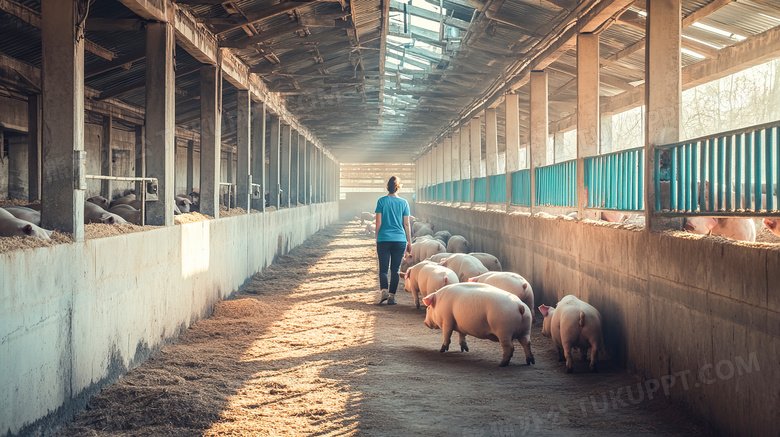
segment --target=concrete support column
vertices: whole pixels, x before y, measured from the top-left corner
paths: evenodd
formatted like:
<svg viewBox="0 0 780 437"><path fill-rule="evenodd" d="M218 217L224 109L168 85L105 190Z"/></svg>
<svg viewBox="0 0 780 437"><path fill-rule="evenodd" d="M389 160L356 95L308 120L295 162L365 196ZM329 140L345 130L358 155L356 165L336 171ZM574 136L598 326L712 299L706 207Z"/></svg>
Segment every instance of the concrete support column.
<svg viewBox="0 0 780 437"><path fill-rule="evenodd" d="M75 2L49 2L41 2L42 68L41 74L42 90L42 176L42 227L72 233L76 242L84 239L84 206L86 182L83 178L85 169L84 144L84 37L83 28L78 27L80 19ZM66 399L70 398L71 393L63 393Z"/></svg>
<svg viewBox="0 0 780 437"><path fill-rule="evenodd" d="M307 153L307 198L307 204L311 204L314 203L314 196L313 194L315 170L314 168L315 162L315 157L316 147L314 143L310 141L307 141L308 152Z"/></svg>
<svg viewBox="0 0 780 437"><path fill-rule="evenodd" d="M200 69L201 89L201 130L200 177L200 213L218 218L219 214L219 206L221 154L221 76L219 67L205 65Z"/></svg>
<svg viewBox="0 0 780 437"><path fill-rule="evenodd" d="M251 188L251 169L250 165L252 126L251 107L252 103L249 91L239 90L237 93L237 135L236 140L237 162L236 166L237 200L236 206L244 209L249 213L251 206L250 202Z"/></svg>
<svg viewBox="0 0 780 437"><path fill-rule="evenodd" d="M554 162L562 161L565 154L564 133L559 131L554 133L553 136L554 158L555 156Z"/></svg>
<svg viewBox="0 0 780 437"><path fill-rule="evenodd" d="M462 125L458 132L455 133L460 136L460 172L462 180L470 179L472 178L470 162L471 162L470 155L470 124L467 123ZM469 199L460 199L463 203L472 201ZM468 195L472 195L470 191Z"/></svg>
<svg viewBox="0 0 780 437"><path fill-rule="evenodd" d="M532 71L530 82L531 89L530 94L530 142L529 146L530 150L531 194L531 203L532 211L536 204L536 198L535 193L536 189L535 168L546 165L546 152L548 132L548 75L546 71Z"/></svg>
<svg viewBox="0 0 780 437"><path fill-rule="evenodd" d="M264 194L268 187L266 183L265 167L266 131L266 111L264 102L252 102L250 99L251 112L250 131L251 135L250 148L250 172L249 182L260 185L259 194L257 198L251 199L251 208L263 212L265 211L265 203ZM250 185L250 194L253 188Z"/></svg>
<svg viewBox="0 0 780 437"><path fill-rule="evenodd" d="M481 131L481 118L477 116L470 121L470 166L471 188L471 205L473 208L476 204L475 199L475 179L481 177L482 148Z"/></svg>
<svg viewBox="0 0 780 437"><path fill-rule="evenodd" d="M443 149L442 161L444 182L450 182L453 180L452 175L452 138L445 138L442 143ZM450 190L452 186L450 183Z"/></svg>
<svg viewBox="0 0 780 437"><path fill-rule="evenodd" d="M103 117L103 121L102 128L103 128L101 150L101 175L106 176L112 176L112 163L113 159L112 142L112 132L113 118L110 114ZM112 185L110 180L101 180L101 195L109 200L113 197L111 191Z"/></svg>
<svg viewBox="0 0 780 437"><path fill-rule="evenodd" d="M28 200L32 202L40 199L41 193L41 95L38 94L28 96L28 147L27 158L28 168L27 172L28 178ZM2 147L0 146L0 154Z"/></svg>
<svg viewBox="0 0 780 437"><path fill-rule="evenodd" d="M306 166L307 148L307 141L304 135L299 135L299 175L298 198L298 202L303 205L307 204L306 190L307 182L307 170Z"/></svg>
<svg viewBox="0 0 780 437"><path fill-rule="evenodd" d="M174 68L175 36L173 26L169 23L148 23L146 27L146 80L145 136L147 152L146 163L146 176L157 178L158 184L158 201L148 203L146 210L146 225L172 226L174 222L175 188L174 169L175 127L175 77ZM203 206L203 199L201 195L201 209Z"/></svg>
<svg viewBox="0 0 780 437"><path fill-rule="evenodd" d="M599 114L599 38L598 34L585 33L577 35L577 186L578 217L585 218L584 210L587 204L588 196L585 184L584 172L584 162L585 158L598 155L600 119Z"/></svg>
<svg viewBox="0 0 780 437"><path fill-rule="evenodd" d="M282 125L281 131L280 150L280 184L281 194L280 207L290 207L291 191L291 174L291 147L292 129L290 125Z"/></svg>
<svg viewBox="0 0 780 437"><path fill-rule="evenodd" d="M487 187L486 204L489 204L490 182L489 176L499 174L498 161L498 136L497 113L495 108L489 108L485 110L486 130L486 181Z"/></svg>
<svg viewBox="0 0 780 437"><path fill-rule="evenodd" d="M186 186L185 190L188 194L192 192L194 188L194 158L195 140L187 140L187 149Z"/></svg>
<svg viewBox="0 0 780 437"><path fill-rule="evenodd" d="M146 171L145 163L146 161L145 134L143 125L137 125L135 128L135 177L145 177ZM135 186L136 195L140 195L141 191L146 189L145 184L136 181ZM145 210L146 205L142 206Z"/></svg>
<svg viewBox="0 0 780 437"><path fill-rule="evenodd" d="M513 190L511 173L520 169L519 166L520 140L519 109L519 98L517 94L508 94L505 96L506 150L505 162L506 180L506 197L507 201L506 206L508 212L512 199L512 190Z"/></svg>
<svg viewBox="0 0 780 437"><path fill-rule="evenodd" d="M280 118L276 115L270 115L270 154L269 159L270 163L268 192L269 190L269 206L277 208L280 208L281 202L280 189L281 191L281 130L282 130Z"/></svg>
<svg viewBox="0 0 780 437"><path fill-rule="evenodd" d="M457 181L461 179L460 170L460 152L461 154L460 135L453 134L450 138L452 150L451 152L449 165L451 169L451 176L453 181Z"/></svg>
<svg viewBox="0 0 780 437"><path fill-rule="evenodd" d="M298 132L292 132L291 147L291 206L297 206L300 202L300 189L302 176L301 171L301 159L300 161L302 135Z"/></svg>
<svg viewBox="0 0 780 437"><path fill-rule="evenodd" d="M600 141L599 154L607 154L614 151L612 136L613 130L613 113L602 113L600 116Z"/></svg>
<svg viewBox="0 0 780 437"><path fill-rule="evenodd" d="M655 199L656 195L654 180L655 154L654 150L656 146L678 142L680 137L681 121L681 74L680 67L681 57L680 53L681 37L681 0L664 0L647 3L645 65L645 101L646 107L645 134L645 199L646 229L655 230L664 227L670 220L655 217Z"/></svg>

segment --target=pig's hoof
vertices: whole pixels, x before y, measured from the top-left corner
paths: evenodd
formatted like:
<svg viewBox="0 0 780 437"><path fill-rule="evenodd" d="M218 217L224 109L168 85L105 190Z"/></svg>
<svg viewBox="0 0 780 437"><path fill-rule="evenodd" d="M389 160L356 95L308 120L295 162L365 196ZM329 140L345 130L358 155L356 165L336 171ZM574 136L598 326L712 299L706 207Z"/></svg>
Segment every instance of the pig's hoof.
<svg viewBox="0 0 780 437"><path fill-rule="evenodd" d="M504 361L502 361L499 365L499 367L506 367L508 365L509 361L508 359Z"/></svg>
<svg viewBox="0 0 780 437"><path fill-rule="evenodd" d="M535 364L535 359L532 355L531 357L526 359L527 366L528 365Z"/></svg>
<svg viewBox="0 0 780 437"><path fill-rule="evenodd" d="M573 366L571 367L567 366L566 368L566 372L568 373L572 373L573 371Z"/></svg>
<svg viewBox="0 0 780 437"><path fill-rule="evenodd" d="M442 347L441 347L439 352L442 353L446 352L448 350L448 346L446 345L442 345Z"/></svg>
<svg viewBox="0 0 780 437"><path fill-rule="evenodd" d="M461 352L468 352L469 350L469 349L466 343L462 343L464 344L461 344Z"/></svg>

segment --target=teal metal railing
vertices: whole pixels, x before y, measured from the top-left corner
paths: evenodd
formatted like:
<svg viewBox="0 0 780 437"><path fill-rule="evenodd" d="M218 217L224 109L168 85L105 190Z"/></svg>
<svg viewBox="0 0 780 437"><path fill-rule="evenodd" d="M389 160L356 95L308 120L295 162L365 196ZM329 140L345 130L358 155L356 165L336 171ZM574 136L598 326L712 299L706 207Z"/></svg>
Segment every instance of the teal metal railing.
<svg viewBox="0 0 780 437"><path fill-rule="evenodd" d="M487 181L486 177L480 177L474 179L474 202L483 203L487 202Z"/></svg>
<svg viewBox="0 0 780 437"><path fill-rule="evenodd" d="M522 206L531 206L531 173L529 169L525 169L511 173L512 183L511 204Z"/></svg>
<svg viewBox="0 0 780 437"><path fill-rule="evenodd" d="M585 184L588 194L587 207L593 208L635 211L644 209L644 148L636 148L588 158L584 159Z"/></svg>
<svg viewBox="0 0 780 437"><path fill-rule="evenodd" d="M445 201L452 202L453 197L452 186L452 182L446 182L444 183L445 187Z"/></svg>
<svg viewBox="0 0 780 437"><path fill-rule="evenodd" d="M471 202L471 179L462 179L460 185L461 190L460 197L460 202Z"/></svg>
<svg viewBox="0 0 780 437"><path fill-rule="evenodd" d="M506 203L506 174L500 174L498 175L493 175L488 177L488 202L493 203Z"/></svg>
<svg viewBox="0 0 780 437"><path fill-rule="evenodd" d="M460 194L461 196L460 188L461 180L452 181L453 202L459 202L460 200Z"/></svg>
<svg viewBox="0 0 780 437"><path fill-rule="evenodd" d="M689 141L656 147L655 152L654 181L656 210L663 214L684 215L688 214L747 215L776 214L780 204L777 193L780 182L780 121L699 138ZM668 204L662 204L662 198L668 198Z"/></svg>
<svg viewBox="0 0 780 437"><path fill-rule="evenodd" d="M550 206L563 206L574 207L578 206L577 201L577 160L571 160L556 164L535 168L536 186L536 204Z"/></svg>

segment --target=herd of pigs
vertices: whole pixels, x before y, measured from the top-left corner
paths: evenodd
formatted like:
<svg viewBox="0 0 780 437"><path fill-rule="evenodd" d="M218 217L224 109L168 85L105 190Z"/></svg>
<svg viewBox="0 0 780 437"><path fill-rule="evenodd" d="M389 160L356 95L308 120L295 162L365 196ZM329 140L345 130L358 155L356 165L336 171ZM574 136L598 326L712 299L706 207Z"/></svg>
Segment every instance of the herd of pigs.
<svg viewBox="0 0 780 437"><path fill-rule="evenodd" d="M404 279L404 290L412 294L416 307L420 309L420 299L427 306L424 324L431 329L440 328L443 332L442 353L448 350L453 331L458 332L461 352L468 352L467 335L499 342L504 353L499 366L507 366L514 352L513 340L517 339L524 349L527 365L536 364L531 348L531 331L533 319L534 295L530 283L522 276L516 273L503 271L500 261L493 255L481 252L469 252L469 243L464 237L445 230L436 231L433 224L411 218L412 250L403 257L399 275ZM596 372L598 353L604 349L600 314L596 308L572 295L566 295L554 308L542 304L538 307L543 317L542 334L553 339L560 361L565 361L567 373L573 372L572 348L578 348L584 361L590 348L590 370ZM365 212L360 214L361 224L375 219L373 214ZM366 225L367 235L375 230L373 222Z"/></svg>
<svg viewBox="0 0 780 437"><path fill-rule="evenodd" d="M141 225L141 201L136 198L133 189L126 190L121 196L118 195L111 201L101 196L94 196L87 199L84 204L84 220L85 224L93 223L114 224L128 223ZM23 236L28 236L48 240L52 231L41 228L41 221L40 204L24 206L10 206L0 207L0 236L4 237ZM199 194L196 190L189 194L175 195L174 214L181 214L199 210Z"/></svg>

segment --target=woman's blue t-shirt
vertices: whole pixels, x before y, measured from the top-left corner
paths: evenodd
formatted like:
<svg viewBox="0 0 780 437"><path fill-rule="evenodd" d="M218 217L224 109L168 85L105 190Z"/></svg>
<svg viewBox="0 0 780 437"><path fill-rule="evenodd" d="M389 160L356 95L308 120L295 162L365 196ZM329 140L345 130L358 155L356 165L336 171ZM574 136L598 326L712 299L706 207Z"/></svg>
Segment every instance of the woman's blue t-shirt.
<svg viewBox="0 0 780 437"><path fill-rule="evenodd" d="M403 217L410 215L409 205L405 199L398 197L388 195L380 198L377 203L375 213L382 213L380 229L377 232L377 242L407 242L406 235L403 225Z"/></svg>

